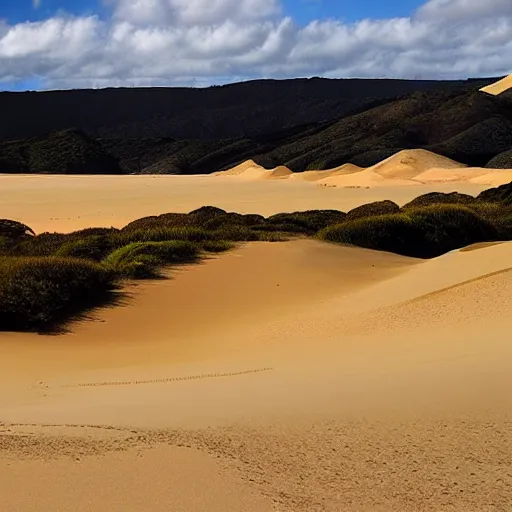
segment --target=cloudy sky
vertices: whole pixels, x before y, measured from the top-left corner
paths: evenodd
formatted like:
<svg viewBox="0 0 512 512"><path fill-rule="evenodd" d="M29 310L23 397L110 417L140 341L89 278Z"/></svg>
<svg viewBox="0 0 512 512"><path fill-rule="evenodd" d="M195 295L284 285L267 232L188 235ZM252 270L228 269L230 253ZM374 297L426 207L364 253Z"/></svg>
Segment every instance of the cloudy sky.
<svg viewBox="0 0 512 512"><path fill-rule="evenodd" d="M13 90L145 85L192 85L201 86L264 77L284 78L301 76L350 77L457 78L512 74L512 0L0 0L0 88Z"/></svg>

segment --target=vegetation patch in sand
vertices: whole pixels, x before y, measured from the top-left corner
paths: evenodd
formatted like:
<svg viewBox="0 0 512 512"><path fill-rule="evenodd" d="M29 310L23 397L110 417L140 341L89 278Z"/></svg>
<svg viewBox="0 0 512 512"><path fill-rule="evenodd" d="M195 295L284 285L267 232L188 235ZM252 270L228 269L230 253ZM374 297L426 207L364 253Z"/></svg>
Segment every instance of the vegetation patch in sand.
<svg viewBox="0 0 512 512"><path fill-rule="evenodd" d="M92 306L99 304L107 298L121 279L148 279L161 277L162 268L198 261L209 253L228 251L238 242L253 241L281 241L297 235L316 237L326 241L397 253L408 256L429 258L473 244L512 239L512 206L509 202L510 186L484 192L477 198L460 194L430 194L418 198L401 208L391 201L371 203L346 213L335 210L316 210L278 214L267 218L257 215L240 215L209 206L184 214L172 213L140 219L129 224L120 230L113 228L92 228L68 234L48 233L37 235L26 225L10 220L0 221L0 330L45 330Z"/></svg>
<svg viewBox="0 0 512 512"><path fill-rule="evenodd" d="M34 330L53 327L64 318L107 300L116 287L115 280L116 276L104 266L93 262L71 258L43 257L39 258L27 257L0 257L0 329L17 331Z"/></svg>
<svg viewBox="0 0 512 512"><path fill-rule="evenodd" d="M373 249L388 251L409 256L425 258L435 257L449 251L475 243L484 242L499 239L499 233L495 226L467 207L456 205L439 204L426 207L404 210L399 213L373 216L358 219L327 228L321 231L319 235L321 239L333 242L348 244Z"/></svg>

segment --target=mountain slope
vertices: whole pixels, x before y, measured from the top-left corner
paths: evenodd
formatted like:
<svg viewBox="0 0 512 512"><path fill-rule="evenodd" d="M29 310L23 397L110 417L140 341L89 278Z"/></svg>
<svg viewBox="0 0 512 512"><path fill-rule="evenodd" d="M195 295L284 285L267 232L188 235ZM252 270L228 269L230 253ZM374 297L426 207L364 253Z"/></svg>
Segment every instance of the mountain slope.
<svg viewBox="0 0 512 512"><path fill-rule="evenodd" d="M488 85L493 80L459 81L367 80L363 79L335 80L314 78L287 80L260 80L203 89L185 88L143 88L10 93L0 93L0 111L2 115L0 126L0 140L26 138L64 129L77 127L94 138L126 139L131 138L224 139L251 137L300 125L334 120L376 101L387 100L419 90L430 90L436 88L473 87Z"/></svg>
<svg viewBox="0 0 512 512"><path fill-rule="evenodd" d="M478 91L479 83L466 82L464 86L442 85L435 90L420 90L393 100L385 99L376 100L352 113L334 119L320 121L315 105L326 104L322 97L300 111L303 119L316 117L315 121L293 125L282 115L290 105L286 96L280 104L267 102L272 99L271 88L293 87L309 94L309 84L330 89L330 93L344 81L298 81L251 83L208 90L208 95L219 89L221 105L226 91L239 91L238 87L260 87L263 100L261 114L267 109L266 131L248 136L224 137L221 125L215 138L190 138L162 136L138 136L134 138L122 136L124 128L117 132L117 136L90 137L80 130L67 130L31 138L0 143L0 172L78 172L180 174L201 174L234 167L249 159L270 170L283 165L295 172L317 169L331 169L349 163L364 167L371 167L403 150L425 149L469 166L485 166L499 155L512 149L512 105L503 94L493 95ZM228 124L232 112L227 106L221 122L233 132L247 130L247 117ZM163 125L139 123L132 126L134 132L143 133L148 127L157 132ZM196 105L196 111L204 116L217 115L219 109L209 110L205 105ZM243 109L252 104L256 111L257 99L249 97ZM265 125L256 123L251 127L258 132ZM199 124L197 130L220 125ZM190 105L185 105L182 114L191 114ZM374 81L387 84L382 93L395 81ZM80 93L102 93L106 91L70 91ZM77 106L71 117L79 114L82 110ZM96 130L108 132L109 127ZM134 111L141 111L138 104Z"/></svg>
<svg viewBox="0 0 512 512"><path fill-rule="evenodd" d="M25 140L0 143L0 172L50 174L120 174L121 170L116 159L106 153L101 147L99 143L78 130L65 130L42 137L37 137Z"/></svg>

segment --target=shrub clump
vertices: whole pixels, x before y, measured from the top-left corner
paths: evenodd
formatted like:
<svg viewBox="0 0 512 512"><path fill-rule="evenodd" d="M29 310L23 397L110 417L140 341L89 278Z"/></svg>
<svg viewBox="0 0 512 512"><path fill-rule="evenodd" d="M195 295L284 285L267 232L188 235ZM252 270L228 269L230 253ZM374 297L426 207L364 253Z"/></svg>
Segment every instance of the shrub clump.
<svg viewBox="0 0 512 512"><path fill-rule="evenodd" d="M397 253L410 256L419 256L423 240L420 231L409 216L402 214L390 214L357 219L326 228L319 233L319 237L324 240L337 243L357 246L365 248Z"/></svg>
<svg viewBox="0 0 512 512"><path fill-rule="evenodd" d="M280 231L284 232L295 233L313 234L328 226L342 222L346 218L346 213L336 210L310 210L301 212L275 214L267 218L265 224L259 226L258 230Z"/></svg>
<svg viewBox="0 0 512 512"><path fill-rule="evenodd" d="M458 192L448 193L434 192L422 195L414 199L402 207L405 209L423 207L439 204L447 204L464 205L468 206L474 204L478 201L471 195L456 193Z"/></svg>
<svg viewBox="0 0 512 512"><path fill-rule="evenodd" d="M69 257L97 261L101 261L115 246L111 237L100 235L93 235L80 239L75 239L65 243L56 250L54 254L57 257Z"/></svg>
<svg viewBox="0 0 512 512"><path fill-rule="evenodd" d="M176 241L156 242L135 242L117 249L107 256L103 262L105 267L116 273L117 275L139 279L145 278L158 277L160 269L164 266L170 264L182 264L196 261L200 254L201 246L192 242Z"/></svg>
<svg viewBox="0 0 512 512"><path fill-rule="evenodd" d="M363 218L381 215L394 214L399 212L400 208L397 204L392 201L386 200L374 202L357 207L348 212L345 218L346 221L350 221L358 219Z"/></svg>
<svg viewBox="0 0 512 512"><path fill-rule="evenodd" d="M490 222L479 216L476 212L465 206L449 205L436 205L428 207L413 209L409 212L409 216L422 232L425 240L423 254L427 257L435 257L455 249L461 248L476 243L496 240L500 238L497 230Z"/></svg>
<svg viewBox="0 0 512 512"><path fill-rule="evenodd" d="M183 241L200 242L214 239L214 235L206 230L201 228L188 226L178 227L153 227L144 229L140 228L126 231L124 230L115 237L115 243L118 248L134 242L161 242L177 240Z"/></svg>
<svg viewBox="0 0 512 512"><path fill-rule="evenodd" d="M495 240L499 239L498 230L489 222L479 216L473 211L466 207L453 205L435 205L430 207L412 209L398 214L384 215L358 219L327 228L320 232L319 237L328 241L397 253L402 255L425 258L435 257L452 250L475 243Z"/></svg>
<svg viewBox="0 0 512 512"><path fill-rule="evenodd" d="M34 231L31 228L24 224L16 221L5 219L0 219L0 237L3 237L15 240L35 235Z"/></svg>
<svg viewBox="0 0 512 512"><path fill-rule="evenodd" d="M115 289L115 276L100 264L69 258L65 259L52 257L41 258L21 257L1 257L0 262L0 330L25 331L40 331L53 328L56 324L71 315L76 314L99 302Z"/></svg>

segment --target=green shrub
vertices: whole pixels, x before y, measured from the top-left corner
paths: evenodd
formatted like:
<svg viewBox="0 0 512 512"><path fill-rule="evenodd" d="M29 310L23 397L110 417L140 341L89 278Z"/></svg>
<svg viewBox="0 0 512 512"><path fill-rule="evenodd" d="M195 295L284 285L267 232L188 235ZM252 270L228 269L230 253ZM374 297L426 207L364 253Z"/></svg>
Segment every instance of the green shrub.
<svg viewBox="0 0 512 512"><path fill-rule="evenodd" d="M488 221L480 217L472 210L464 206L448 205L436 205L427 207L411 209L404 213L377 216L348 221L341 224L324 229L319 235L322 239L333 242L392 252L409 256L428 258L438 256L449 251L475 243L495 240L499 239L498 230Z"/></svg>
<svg viewBox="0 0 512 512"><path fill-rule="evenodd" d="M58 323L106 299L116 286L113 274L98 264L81 260L56 258L52 257L42 258L2 257L0 261L0 330L25 331L35 331L53 328Z"/></svg>
<svg viewBox="0 0 512 512"><path fill-rule="evenodd" d="M328 227L319 233L319 237L324 240L337 243L357 246L365 248L393 252L410 256L421 256L424 243L422 232L409 216L402 214L391 214L359 219Z"/></svg>
<svg viewBox="0 0 512 512"><path fill-rule="evenodd" d="M14 247L12 251L14 255L25 256L32 256L36 257L53 255L69 240L68 235L57 233L44 233L36 236L27 238L21 241Z"/></svg>
<svg viewBox="0 0 512 512"><path fill-rule="evenodd" d="M489 222L467 207L459 205L446 205L436 205L423 208L411 209L408 214L415 224L422 230L425 240L425 244L423 254L427 257L438 256L452 250L464 247L475 243L495 240L499 239L499 235L495 227Z"/></svg>
<svg viewBox="0 0 512 512"><path fill-rule="evenodd" d="M414 199L410 202L403 206L403 209L407 209L430 206L438 204L445 204L464 205L468 206L474 204L477 200L472 196L455 192L451 193L432 192L427 194L422 195Z"/></svg>
<svg viewBox="0 0 512 512"><path fill-rule="evenodd" d="M204 229L195 227L154 227L146 229L139 229L120 232L115 239L116 245L119 247L135 242L160 242L176 240L199 242L213 239L214 235Z"/></svg>
<svg viewBox="0 0 512 512"><path fill-rule="evenodd" d="M345 221L350 221L362 218L370 217L380 215L384 215L397 213L400 211L400 207L395 203L388 200L384 200L370 203L357 207L353 209L346 214Z"/></svg>
<svg viewBox="0 0 512 512"><path fill-rule="evenodd" d="M231 242L223 240L213 240L209 241L203 242L202 247L204 251L212 253L218 253L225 252L233 248L235 244Z"/></svg>
<svg viewBox="0 0 512 512"><path fill-rule="evenodd" d="M105 267L124 277L141 278L157 277L159 269L165 265L186 263L196 261L200 254L201 247L196 243L185 241L167 241L165 242L135 242L117 249L107 256L103 262Z"/></svg>
<svg viewBox="0 0 512 512"><path fill-rule="evenodd" d="M53 254L57 257L70 257L82 259L87 259L95 261L101 261L114 247L113 241L110 237L101 235L92 235L82 239L75 239L65 243Z"/></svg>
<svg viewBox="0 0 512 512"><path fill-rule="evenodd" d="M124 227L121 231L124 232L158 228L187 227L194 226L194 219L187 214L181 213L168 213L157 216L150 216L135 220Z"/></svg>
<svg viewBox="0 0 512 512"><path fill-rule="evenodd" d="M344 212L333 210L311 210L307 211L290 213L281 213L268 217L265 224L257 229L273 231L278 230L283 232L296 233L313 234L326 227L332 225L342 222L346 216Z"/></svg>
<svg viewBox="0 0 512 512"><path fill-rule="evenodd" d="M258 241L267 242L284 242L290 240L290 233L288 232L270 231L272 232L265 231L258 233Z"/></svg>
<svg viewBox="0 0 512 512"><path fill-rule="evenodd" d="M259 234L247 227L236 225L226 226L216 231L212 232L214 239L219 240L223 240L235 242L251 241L255 241L259 240Z"/></svg>
<svg viewBox="0 0 512 512"><path fill-rule="evenodd" d="M207 230L211 230L228 229L233 226L250 227L260 223L265 222L265 218L260 215L244 215L236 213L225 213L223 214L217 214L209 218L201 217L197 217L197 222L200 222L201 227Z"/></svg>

